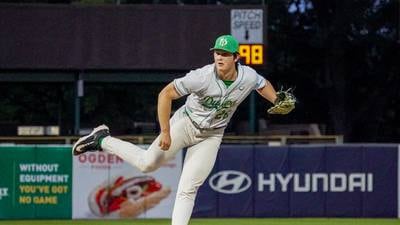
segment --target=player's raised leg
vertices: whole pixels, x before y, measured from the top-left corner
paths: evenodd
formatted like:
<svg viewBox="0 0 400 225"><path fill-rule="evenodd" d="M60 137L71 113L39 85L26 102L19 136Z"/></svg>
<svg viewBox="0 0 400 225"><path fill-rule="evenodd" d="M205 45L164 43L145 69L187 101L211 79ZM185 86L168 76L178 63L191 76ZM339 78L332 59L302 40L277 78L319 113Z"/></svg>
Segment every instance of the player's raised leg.
<svg viewBox="0 0 400 225"><path fill-rule="evenodd" d="M106 128L104 125L94 129L91 134L78 140L73 149L74 153L80 150L78 154L80 154L89 151L103 150L116 155L137 168L143 172L150 172L160 167L164 161L171 158L181 149L185 147L186 139L186 132L184 132L185 120L183 117L173 123L170 130L172 142L168 151L163 151L158 145L159 141L159 137L156 138L148 149L143 149L136 145L129 142L118 139L109 135L108 127L106 130L108 135L97 135L102 130ZM90 142L90 146L86 144ZM83 148L86 151L82 151Z"/></svg>
<svg viewBox="0 0 400 225"><path fill-rule="evenodd" d="M222 134L207 138L207 139L189 148L188 149L185 158L184 166L179 183L172 217L172 225L188 225L194 205L195 199L198 189L204 182L212 170L213 166L214 166L218 151L222 138Z"/></svg>

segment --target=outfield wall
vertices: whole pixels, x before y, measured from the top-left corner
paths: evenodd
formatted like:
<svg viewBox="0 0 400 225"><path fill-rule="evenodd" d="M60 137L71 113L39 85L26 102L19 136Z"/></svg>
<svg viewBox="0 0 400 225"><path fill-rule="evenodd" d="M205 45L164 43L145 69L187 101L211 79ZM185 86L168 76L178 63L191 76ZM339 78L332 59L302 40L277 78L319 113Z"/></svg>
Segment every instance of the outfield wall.
<svg viewBox="0 0 400 225"><path fill-rule="evenodd" d="M0 219L59 219L101 219L108 218L112 219L125 218L167 218L171 215L180 172L182 167L182 155L178 154L173 160L161 166L159 170L145 175L118 157L102 152L90 152L73 158L71 154L71 146L57 146L28 145L24 146L0 146L0 164L3 171L0 175Z"/></svg>
<svg viewBox="0 0 400 225"><path fill-rule="evenodd" d="M9 219L42 218L71 218L72 212L71 202L72 198L72 169L70 147L58 146L42 146L23 145L19 146L0 146L0 163L1 167L0 180L0 218Z"/></svg>
<svg viewBox="0 0 400 225"><path fill-rule="evenodd" d="M226 145L221 148L217 162L211 174L205 183L200 189L194 213L194 217L398 217L398 176L399 172L398 145L321 145L317 146L301 145L278 147L269 147L262 145Z"/></svg>
<svg viewBox="0 0 400 225"><path fill-rule="evenodd" d="M193 213L193 217L398 217L399 207L399 146L394 144L374 145L296 145L277 147L262 145L222 145L214 169L199 191ZM0 219L63 218L90 218L94 219L113 218L167 218L171 216L180 171L182 167L182 154L178 154L176 158L155 172L144 175L117 157L103 152L93 152L72 158L70 146L30 145L0 146L0 163L2 170L0 174Z"/></svg>

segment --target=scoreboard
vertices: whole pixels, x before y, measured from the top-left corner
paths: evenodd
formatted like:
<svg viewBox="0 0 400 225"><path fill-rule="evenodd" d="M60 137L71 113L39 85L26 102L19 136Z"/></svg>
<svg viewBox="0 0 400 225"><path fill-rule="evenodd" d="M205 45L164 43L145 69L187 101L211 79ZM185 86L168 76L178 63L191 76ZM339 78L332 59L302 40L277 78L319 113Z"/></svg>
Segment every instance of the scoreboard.
<svg viewBox="0 0 400 225"><path fill-rule="evenodd" d="M239 53L241 57L244 64L249 65L264 65L264 45L262 44L240 44L239 47Z"/></svg>
<svg viewBox="0 0 400 225"><path fill-rule="evenodd" d="M239 52L241 59L242 64L260 67L264 67L266 64L266 34L263 29L266 28L266 18L264 14L266 10L266 7L255 7L253 8L237 8L231 10L231 34L238 40L239 44Z"/></svg>

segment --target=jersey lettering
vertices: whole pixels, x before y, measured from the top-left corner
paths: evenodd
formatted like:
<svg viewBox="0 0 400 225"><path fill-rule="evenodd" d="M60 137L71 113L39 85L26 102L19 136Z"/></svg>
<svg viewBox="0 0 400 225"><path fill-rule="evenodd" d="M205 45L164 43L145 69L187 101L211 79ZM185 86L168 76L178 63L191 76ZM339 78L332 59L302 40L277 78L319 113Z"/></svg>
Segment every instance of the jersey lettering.
<svg viewBox="0 0 400 225"><path fill-rule="evenodd" d="M236 101L231 101L233 100L225 99L222 103L221 100L214 100L214 98L210 96L205 96L207 97L204 97L201 103L202 105L203 106L209 109L216 109L216 115L215 119L226 119L231 111L231 107L235 105Z"/></svg>

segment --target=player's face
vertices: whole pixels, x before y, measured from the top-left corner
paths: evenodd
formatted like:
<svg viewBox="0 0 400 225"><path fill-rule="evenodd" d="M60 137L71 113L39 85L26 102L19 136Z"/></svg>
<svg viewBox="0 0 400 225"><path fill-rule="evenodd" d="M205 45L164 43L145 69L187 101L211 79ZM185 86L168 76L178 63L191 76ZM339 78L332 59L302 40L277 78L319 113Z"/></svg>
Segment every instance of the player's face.
<svg viewBox="0 0 400 225"><path fill-rule="evenodd" d="M215 50L214 53L214 59L215 65L218 71L221 72L227 72L235 68L235 64L238 59L234 54L225 51L219 50Z"/></svg>

